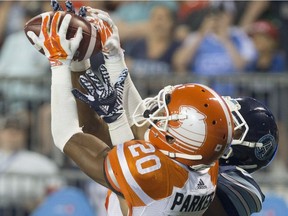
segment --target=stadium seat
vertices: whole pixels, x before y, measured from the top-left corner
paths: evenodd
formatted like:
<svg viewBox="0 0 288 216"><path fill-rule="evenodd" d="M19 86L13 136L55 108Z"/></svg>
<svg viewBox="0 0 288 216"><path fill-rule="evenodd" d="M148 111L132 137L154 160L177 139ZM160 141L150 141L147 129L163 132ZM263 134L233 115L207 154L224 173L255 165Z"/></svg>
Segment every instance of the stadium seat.
<svg viewBox="0 0 288 216"><path fill-rule="evenodd" d="M84 193L80 190L76 188L72 187L65 187L53 193L48 197L44 200L44 202L30 215L33 216L78 216L82 215L89 216L94 216L96 215L94 210L93 209Z"/></svg>
<svg viewBox="0 0 288 216"><path fill-rule="evenodd" d="M251 215L253 216L287 216L288 208L287 204L284 198L274 194L267 194L264 201L262 209L260 213L255 213Z"/></svg>

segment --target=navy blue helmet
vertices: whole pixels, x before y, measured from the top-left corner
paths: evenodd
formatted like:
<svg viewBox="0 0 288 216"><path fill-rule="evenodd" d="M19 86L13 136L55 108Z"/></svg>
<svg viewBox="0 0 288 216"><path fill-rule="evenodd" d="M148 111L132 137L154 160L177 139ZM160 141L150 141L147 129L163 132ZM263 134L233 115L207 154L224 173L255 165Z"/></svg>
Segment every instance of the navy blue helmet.
<svg viewBox="0 0 288 216"><path fill-rule="evenodd" d="M235 165L240 167L251 173L259 169L268 165L273 159L276 153L278 146L278 129L272 112L262 103L254 98L248 97L233 99L229 97L224 97L233 115L235 126L234 138L231 144L232 150L228 154L223 156L220 160L220 165Z"/></svg>

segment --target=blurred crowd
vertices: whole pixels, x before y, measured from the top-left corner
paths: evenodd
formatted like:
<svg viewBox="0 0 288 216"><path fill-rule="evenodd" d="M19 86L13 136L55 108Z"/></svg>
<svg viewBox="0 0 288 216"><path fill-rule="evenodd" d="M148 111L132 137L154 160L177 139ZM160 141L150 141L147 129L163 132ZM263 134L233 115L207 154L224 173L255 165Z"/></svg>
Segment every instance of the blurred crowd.
<svg viewBox="0 0 288 216"><path fill-rule="evenodd" d="M219 1L215 0L175 1L147 1L72 1L76 9L83 5L87 5L107 11L118 26L122 46L125 51L126 62L132 76L166 75L173 74L181 76L192 74L207 76L216 76L244 73L285 73L288 68L288 1ZM23 1L0 1L0 77L10 79L7 83L1 81L0 90L0 109L0 196L8 192L5 189L9 183L9 179L4 179L4 174L16 172L20 172L37 175L48 175L57 174L61 168L77 169L71 161L62 157L61 153L54 149L50 128L49 88L43 88L42 83L28 81L45 77L50 78L50 68L46 57L42 56L28 41L23 30L25 23L33 17L45 11L51 11L50 1ZM39 185L41 194L33 194L33 201L22 207L28 212L39 202L38 198L43 196L64 184L61 179L51 179L44 184ZM234 86L229 85L219 85L215 83L213 87L221 94L232 95ZM96 70L103 61L101 53L91 57L92 69ZM12 196L10 204L8 198L6 203L0 202L0 214L5 205L18 204ZM30 146L37 132L37 146ZM88 183L91 192L96 190ZM27 169L23 168L22 164L27 164ZM59 1L63 6L65 1Z"/></svg>
<svg viewBox="0 0 288 216"><path fill-rule="evenodd" d="M221 1L212 0L190 1L149 1L73 1L75 6L88 5L108 11L119 28L122 45L125 50L130 70L139 74L160 73L176 73L219 74L246 72L282 72L286 70L287 47L286 38L288 15L288 1ZM0 20L2 24L0 28L1 68L10 68L12 74L17 74L18 68L11 69L12 65L8 63L4 64L2 59L13 53L19 55L21 54L14 51L11 43L11 39L15 47L26 49L26 43L21 40L20 31L23 36L23 27L26 21L42 12L51 10L50 1L29 2L25 1L2 1L0 7ZM41 61L24 65L35 69L30 74L37 75L43 71L33 72L38 68L44 67ZM31 56L26 55L26 62ZM21 73L22 77L29 72ZM99 64L100 60L94 64Z"/></svg>

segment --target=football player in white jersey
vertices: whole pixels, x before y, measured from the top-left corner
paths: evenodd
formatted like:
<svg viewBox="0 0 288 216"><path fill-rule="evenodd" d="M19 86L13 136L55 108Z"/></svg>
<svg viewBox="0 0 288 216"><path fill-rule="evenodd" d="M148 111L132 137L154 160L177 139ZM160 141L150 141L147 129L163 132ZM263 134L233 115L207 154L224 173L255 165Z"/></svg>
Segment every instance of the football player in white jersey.
<svg viewBox="0 0 288 216"><path fill-rule="evenodd" d="M233 120L228 107L223 98L207 86L196 84L187 84L167 87L161 90L155 99L145 101L150 106L158 109L152 113L145 113L137 117L148 121L151 125L145 140L137 140L125 142L133 137L123 106L123 100L128 99L123 87L128 75L127 69L122 70L118 65L119 61L124 61L123 51L119 47L115 50L113 37L118 35L116 26L110 25L113 33L107 41L103 41L103 50L106 54L106 66L116 69L120 72L114 85L110 84L109 75L105 66L100 67L100 76L90 71L80 77L80 82L86 91L86 95L75 89L73 93L76 97L90 105L102 118L108 125L112 143L120 143L112 149L96 136L86 132L81 127L92 129L90 122L95 115L88 116L84 109L90 108L83 106L77 111L76 102L72 94L71 70L75 71L87 64L72 63L72 60L82 38L82 28L78 29L75 37L69 40L65 38L71 15L66 15L60 25L60 15L57 11L50 22L49 15L43 16L40 36L32 32L27 33L38 48L42 48L50 62L52 74L51 97L52 133L55 145L68 156L89 176L94 180L124 197L129 210L124 214L135 215L202 215L209 206L214 197L218 173L218 160L225 150L231 144L233 133ZM90 19L101 32L102 24L106 17L92 8L87 8L91 15ZM192 100L198 96L199 100ZM85 121L83 125L78 123ZM115 40L119 43L119 39Z"/></svg>
<svg viewBox="0 0 288 216"><path fill-rule="evenodd" d="M208 210L205 215L214 215L216 210L218 214L225 215L249 215L254 212L258 212L261 208L262 203L264 196L261 191L259 187L252 177L244 171L234 166L227 166L223 167L220 167L220 171L218 183L219 185L217 189L217 196ZM232 158L237 158L233 160L232 165L237 165L241 164L251 165L251 161L254 163L252 167L256 170L262 166L266 166L268 162L272 160L277 148L277 140L278 136L274 135L277 133L272 134L274 137L276 142L272 142L272 154L271 149L263 152L263 148L258 144L252 145L253 141L255 142L255 137L260 139L261 132L257 134L257 127L252 129L250 124L250 134L255 134L252 142L250 137L250 145L247 145L247 141L243 144L244 148L243 152L235 150ZM96 121L98 121L97 129L92 126L87 127L83 127L83 130L89 133L97 134L108 143L111 142L108 135L106 125L102 123L100 118L96 118ZM110 215L120 215L119 201L115 196L113 200L113 193L112 196L109 196L110 200L109 207ZM268 117L272 115L266 115L264 110L262 117L263 125L267 125L266 130L264 129L265 132L272 127L272 131L277 132L277 126L275 127L275 121L271 121ZM253 155L253 151L256 152L256 148L264 155L268 156L265 161L258 159L255 160L255 152ZM81 67L81 63L76 63L78 64L74 64L74 70L85 70L88 68L88 64L82 62L82 69ZM244 160L236 157L240 155L246 154L245 148L250 149L249 156ZM222 160L221 165L229 165L231 160ZM250 100L244 99L242 104L248 104L252 104ZM93 118L82 119L82 121L87 122L91 122ZM260 118L254 113L254 123ZM249 113L248 118L253 117L253 113ZM85 113L91 113L91 110L87 109ZM80 73L71 74L77 77ZM235 180L241 182L235 185ZM129 108L134 107L133 102L131 107L131 103ZM245 168L251 168L251 166L246 166ZM123 203L123 199L120 199L120 202ZM179 193L178 199L181 200ZM249 159L251 155L253 160ZM258 110L258 114L262 112ZM245 117L247 117L247 114L243 115ZM258 164L258 168L254 166ZM236 198L231 199L231 197L236 197ZM229 190L226 188L233 188ZM225 191L224 196L223 195L223 191ZM127 205L125 203L121 206ZM132 90L134 87L132 84ZM83 125L89 125L88 123ZM231 196L228 195L230 192ZM223 214L219 213L222 211ZM111 201L113 201L112 206ZM126 212L127 210L122 211Z"/></svg>
<svg viewBox="0 0 288 216"><path fill-rule="evenodd" d="M261 210L264 196L259 186L249 174L267 165L274 157L276 153L278 144L278 131L275 119L267 107L260 102L252 98L243 98L233 99L229 97L224 97L229 106L234 117L238 138L233 140L230 154L220 160L220 169L217 192L217 196L208 210L205 215L213 215L216 210L224 215L250 215ZM119 203L117 198L114 193L109 193L106 204L109 215L119 214ZM153 107L149 103L150 99L145 99L147 107L139 106L141 115L141 111L146 110L147 116L147 109ZM125 68L125 64L118 64L119 68ZM139 101L139 97L134 97ZM155 112L155 108L152 112L151 113ZM245 170L249 172L248 174Z"/></svg>
<svg viewBox="0 0 288 216"><path fill-rule="evenodd" d="M274 158L278 148L278 128L274 117L271 111L261 102L249 97L246 97L234 99L229 97L224 97L233 114L235 125L235 132L230 151L220 159L216 195L213 201L204 215L209 216L217 214L223 216L227 215L244 216L248 216L253 213L261 211L265 197L257 183L250 174L268 165ZM121 215L119 200L115 194L109 192L106 201L106 208L109 215Z"/></svg>

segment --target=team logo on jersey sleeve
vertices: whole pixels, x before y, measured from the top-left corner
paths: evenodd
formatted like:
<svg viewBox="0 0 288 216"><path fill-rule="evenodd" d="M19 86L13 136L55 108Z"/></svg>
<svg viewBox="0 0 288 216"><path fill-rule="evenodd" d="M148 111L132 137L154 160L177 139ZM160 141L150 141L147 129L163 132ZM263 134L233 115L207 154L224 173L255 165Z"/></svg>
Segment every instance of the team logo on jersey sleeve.
<svg viewBox="0 0 288 216"><path fill-rule="evenodd" d="M263 144L263 146L261 147L256 147L255 150L255 155L257 159L261 160L265 160L271 157L271 156L274 152L277 145L276 146L276 142L273 136L269 134L268 134L266 135L265 135L258 140L258 142Z"/></svg>

